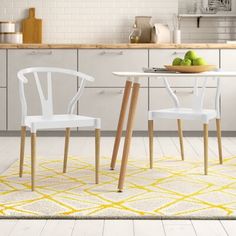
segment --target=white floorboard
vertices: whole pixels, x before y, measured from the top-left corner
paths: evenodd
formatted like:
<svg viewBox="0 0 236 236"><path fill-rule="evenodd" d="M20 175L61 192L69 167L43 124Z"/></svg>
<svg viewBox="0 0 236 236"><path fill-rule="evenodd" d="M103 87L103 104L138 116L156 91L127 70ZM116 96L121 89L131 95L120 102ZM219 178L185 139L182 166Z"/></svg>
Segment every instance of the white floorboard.
<svg viewBox="0 0 236 236"><path fill-rule="evenodd" d="M0 220L0 235L6 235L6 236L10 235L10 234L17 223L17 220Z"/></svg>
<svg viewBox="0 0 236 236"><path fill-rule="evenodd" d="M131 220L106 220L104 224L104 232L103 236L134 236L134 228L133 221Z"/></svg>
<svg viewBox="0 0 236 236"><path fill-rule="evenodd" d="M235 221L229 220L222 220L221 223L226 231L228 236L235 236L236 234L236 221L234 220Z"/></svg>
<svg viewBox="0 0 236 236"><path fill-rule="evenodd" d="M73 231L72 236L103 236L104 224L104 220L76 220Z"/></svg>
<svg viewBox="0 0 236 236"><path fill-rule="evenodd" d="M220 221L210 220L195 220L197 221L192 221L193 226L196 232L197 236L227 236L227 234L222 225Z"/></svg>
<svg viewBox="0 0 236 236"><path fill-rule="evenodd" d="M13 228L13 229L9 235L12 236L40 236L43 229L46 223L46 220L18 220L16 225Z"/></svg>
<svg viewBox="0 0 236 236"><path fill-rule="evenodd" d="M75 223L75 220L48 220L45 225L40 235L41 236L70 236L72 235Z"/></svg>
<svg viewBox="0 0 236 236"><path fill-rule="evenodd" d="M165 234L162 221L160 220L134 220L134 235L137 236L158 236L165 236Z"/></svg>

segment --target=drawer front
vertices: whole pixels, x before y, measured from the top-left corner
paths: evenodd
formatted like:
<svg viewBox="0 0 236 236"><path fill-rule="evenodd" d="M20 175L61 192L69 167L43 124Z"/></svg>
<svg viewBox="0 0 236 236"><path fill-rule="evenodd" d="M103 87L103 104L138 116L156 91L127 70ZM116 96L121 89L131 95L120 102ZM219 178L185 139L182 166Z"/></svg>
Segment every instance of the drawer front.
<svg viewBox="0 0 236 236"><path fill-rule="evenodd" d="M79 113L82 115L86 115L96 117L100 117L102 121L102 130L113 131L117 130L117 125L119 117L120 110L123 94L123 89L117 88L86 88L79 104ZM147 123L148 101L148 88L140 88L140 94L136 116L136 120L134 130L147 130ZM126 126L124 126L125 131Z"/></svg>
<svg viewBox="0 0 236 236"><path fill-rule="evenodd" d="M59 50L9 50L8 63L8 73L9 77L8 86L8 130L18 130L20 126L21 109L19 100L18 87L18 79L16 75L19 70L24 68L37 66L56 67L72 69L77 70L77 50ZM55 74L52 75L53 83L53 100L54 112L58 114L63 114L67 111L67 107L69 102L75 94L77 90L77 78L73 78L69 76ZM41 106L38 93L36 86L35 81L32 77L28 76L29 80L28 84L25 85L25 90L28 108L28 115L36 115L41 114ZM42 81L42 82L46 89L46 80ZM40 78L46 78L45 76Z"/></svg>
<svg viewBox="0 0 236 236"><path fill-rule="evenodd" d="M172 100L165 89L163 88L151 88L150 91L150 110L154 110L170 108L174 107ZM193 90L188 88L176 88L175 91L176 94L179 99L181 107L191 108L192 102L192 96ZM177 123L175 120L161 119L157 119L154 121L156 130L168 131L172 131L177 130ZM212 109L213 108L214 110L215 104L215 99L216 89L214 88L207 88L206 93L206 95L204 101L204 108ZM201 131L203 127L202 126L201 122L197 121L183 121L183 128L184 130L195 131ZM211 122L209 127L211 130L215 130L215 122Z"/></svg>
<svg viewBox="0 0 236 236"><path fill-rule="evenodd" d="M174 58L179 57L183 58L185 54L188 50L184 50L176 49L178 50L166 49L152 49L154 50L150 50L150 67L164 67L164 65L170 65L174 59ZM211 50L199 49L194 51L200 56L198 57L204 57L206 60L208 64L217 65L215 66L219 67L219 50ZM194 80L191 78L173 78L170 80L170 85L174 87L190 87L194 85ZM150 86L153 87L164 87L163 81L153 78L151 79L150 80ZM215 87L216 85L216 81L210 78L207 84L208 87Z"/></svg>
<svg viewBox="0 0 236 236"><path fill-rule="evenodd" d="M227 131L236 131L236 121L235 123L236 117L236 112L235 107L236 95L235 90L236 92L236 78L224 78L221 83L222 85L222 89L221 87L222 93L222 130ZM235 71L236 69L235 63L236 61L236 50L234 49L227 50L229 49L225 50L221 50L221 68L226 71Z"/></svg>
<svg viewBox="0 0 236 236"><path fill-rule="evenodd" d="M85 85L88 87L123 87L125 83L125 79L112 75L112 72L119 71L140 71L141 73L143 67L148 67L148 50L120 49L115 50L111 49L105 50L101 49L80 49L79 52L79 71L83 72L93 76L95 78L95 82ZM148 86L148 80L146 79L142 81L141 86Z"/></svg>
<svg viewBox="0 0 236 236"><path fill-rule="evenodd" d="M0 87L6 87L6 50L2 50L4 49L0 50Z"/></svg>
<svg viewBox="0 0 236 236"><path fill-rule="evenodd" d="M4 88L0 88L0 111L1 109L0 116L0 129L1 131L5 131L6 129L6 89Z"/></svg>

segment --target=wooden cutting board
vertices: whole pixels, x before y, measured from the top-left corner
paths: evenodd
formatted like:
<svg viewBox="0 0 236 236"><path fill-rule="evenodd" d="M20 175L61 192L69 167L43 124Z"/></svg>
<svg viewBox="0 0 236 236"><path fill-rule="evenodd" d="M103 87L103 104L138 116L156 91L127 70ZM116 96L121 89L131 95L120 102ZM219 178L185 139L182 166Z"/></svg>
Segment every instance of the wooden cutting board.
<svg viewBox="0 0 236 236"><path fill-rule="evenodd" d="M29 10L29 14L28 18L24 19L22 22L23 41L23 43L42 43L42 20L40 19L36 19L35 16L35 8L30 8Z"/></svg>

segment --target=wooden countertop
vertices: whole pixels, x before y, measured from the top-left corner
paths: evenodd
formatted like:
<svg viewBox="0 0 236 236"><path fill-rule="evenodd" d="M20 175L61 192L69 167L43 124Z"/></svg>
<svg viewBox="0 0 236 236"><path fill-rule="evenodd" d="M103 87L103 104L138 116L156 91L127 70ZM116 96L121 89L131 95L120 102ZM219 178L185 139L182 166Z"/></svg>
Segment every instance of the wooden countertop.
<svg viewBox="0 0 236 236"><path fill-rule="evenodd" d="M193 43L195 44L0 44L0 49L236 49L236 44L227 44L207 43L197 44Z"/></svg>

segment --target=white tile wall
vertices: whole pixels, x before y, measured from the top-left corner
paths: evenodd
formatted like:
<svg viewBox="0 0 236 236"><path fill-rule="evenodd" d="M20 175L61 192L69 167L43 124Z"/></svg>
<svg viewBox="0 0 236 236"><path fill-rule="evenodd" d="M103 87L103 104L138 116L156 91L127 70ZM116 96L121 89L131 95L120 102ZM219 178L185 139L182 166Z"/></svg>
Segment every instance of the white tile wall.
<svg viewBox="0 0 236 236"><path fill-rule="evenodd" d="M178 0L0 0L0 20L15 20L19 21L27 16L27 9L30 7L36 7L36 14L38 17L43 19L43 41L49 43L108 43L127 42L129 33L135 17L137 15L152 15L154 22L164 22L172 25L172 18L173 14L178 12Z"/></svg>
<svg viewBox="0 0 236 236"><path fill-rule="evenodd" d="M201 27L197 28L197 19L195 18L186 18L181 20L182 41L188 43L193 42L198 43L211 42L215 42L222 43L228 40L236 40L236 17L234 18L218 17L220 18L202 18L200 22L200 26ZM179 0L179 12L182 13L187 13L187 5L194 1L195 0ZM233 0L235 5L236 0ZM201 2L201 0L197 1Z"/></svg>

